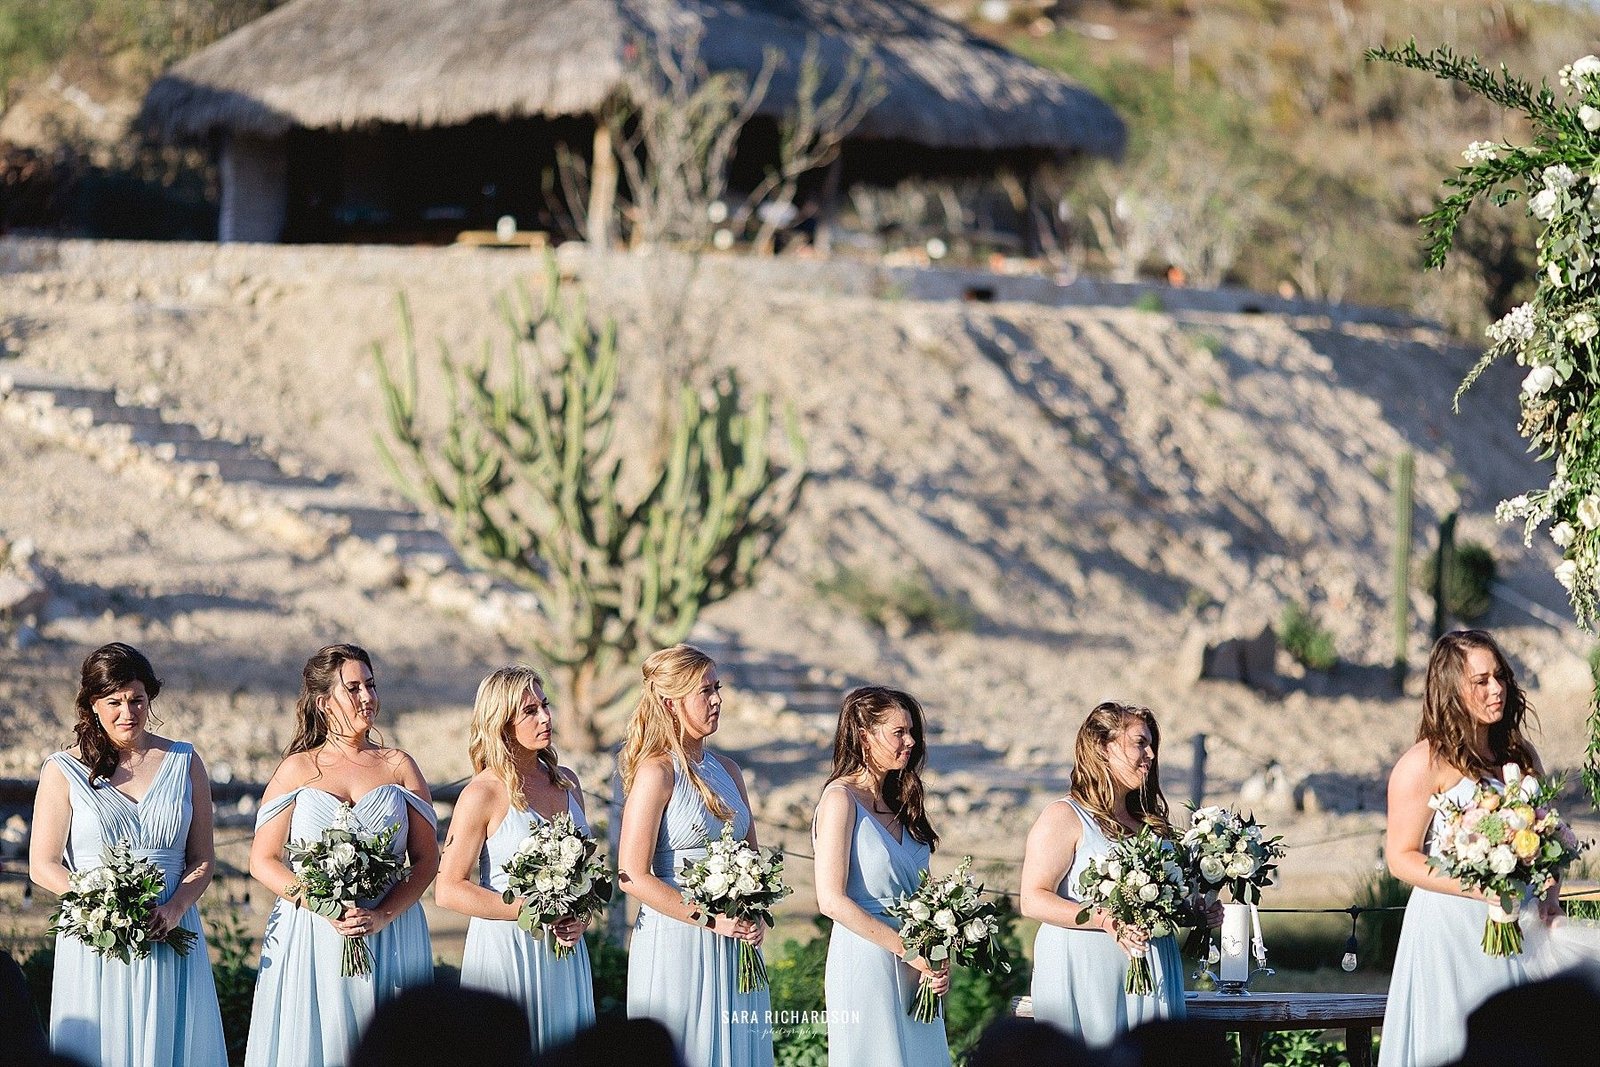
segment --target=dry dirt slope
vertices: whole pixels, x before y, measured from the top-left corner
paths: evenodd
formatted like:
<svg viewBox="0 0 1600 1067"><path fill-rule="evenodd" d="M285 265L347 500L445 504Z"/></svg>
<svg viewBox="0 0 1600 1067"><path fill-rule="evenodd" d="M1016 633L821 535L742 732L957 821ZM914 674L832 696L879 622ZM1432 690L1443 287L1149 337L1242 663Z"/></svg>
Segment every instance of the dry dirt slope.
<svg viewBox="0 0 1600 1067"><path fill-rule="evenodd" d="M1496 500L1537 477L1509 426L1516 378L1493 374L1451 415L1447 399L1473 355L1433 335L1305 318L923 301L875 294L853 273L626 259L574 264L601 309L620 318L628 351L646 353L665 279L693 278L690 324L703 349L799 408L817 475L761 586L711 611L702 637L730 651L751 681L778 663L823 691L857 678L898 682L925 696L942 730L932 758L955 834L1014 852L1034 806L1063 781L1072 732L1087 705L1110 695L1152 703L1167 726L1169 779L1178 786L1191 733L1211 734L1213 785L1229 791L1270 757L1344 808L1377 804L1380 772L1411 733L1415 701L1387 695L1390 467L1401 449L1415 450L1418 530L1460 506L1468 535L1494 542L1509 583L1527 598L1560 609L1547 545L1529 552L1486 518ZM515 654L512 642L397 589L365 589L330 559L298 560L285 543L85 458L59 440L8 425L0 439L0 535L33 540L58 577L58 606L39 646L5 655L0 693L1 773L27 774L62 737L73 666L88 646L119 637L149 644L171 678L176 724L241 776L261 777L282 740L299 662L323 640L357 638L378 654L398 735L441 780L464 771L463 719L478 674ZM495 333L494 296L538 270L528 258L440 251L67 243L0 245L0 313L8 343L0 369L122 388L176 417L242 434L373 495L388 492L372 441L380 408L368 345L396 338L395 293L408 294L421 332L466 351ZM1330 678L1287 678L1277 698L1223 683L1190 684L1180 652L1201 627L1257 629L1291 599L1310 604L1334 628L1346 666ZM801 822L823 772L826 716L748 687L725 738L752 762L769 819ZM1502 605L1491 615L1536 686L1554 764L1577 761L1584 643ZM971 606L970 632L890 636L814 586L842 566L882 577L921 575L942 595ZM647 426L661 368L642 355L626 369L630 421ZM1305 818L1308 836L1327 835L1344 822ZM1364 834L1371 815L1345 819Z"/></svg>

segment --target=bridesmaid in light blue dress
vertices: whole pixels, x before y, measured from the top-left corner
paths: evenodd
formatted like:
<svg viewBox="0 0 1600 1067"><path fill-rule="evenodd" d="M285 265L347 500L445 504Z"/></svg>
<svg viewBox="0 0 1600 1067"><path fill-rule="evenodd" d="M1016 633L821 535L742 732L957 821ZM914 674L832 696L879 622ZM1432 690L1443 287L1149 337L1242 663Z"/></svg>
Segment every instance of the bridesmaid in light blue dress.
<svg viewBox="0 0 1600 1067"><path fill-rule="evenodd" d="M762 988L743 995L737 989L738 941L760 946L765 930L763 923L702 913L682 901L676 875L684 862L703 859L708 842L731 823L734 834L755 845L756 835L739 767L732 760L706 750L703 743L717 728L722 702L715 663L699 649L681 644L654 653L644 661L642 690L619 761L626 798L622 819L618 884L641 904L631 943L627 991L628 1016L654 1018L669 1030L688 1067L770 1067L774 1060L769 990Z"/></svg>
<svg viewBox="0 0 1600 1067"><path fill-rule="evenodd" d="M920 983L927 981L940 996L949 990L948 968L935 969L920 956L912 965L903 961L905 947L898 934L900 920L888 914L885 906L917 889L938 839L925 812L920 773L926 757L923 709L910 693L876 686L853 689L844 699L834 741L832 771L817 808L813 829L819 911L833 920L825 978L829 1063L835 1067L938 1067L951 1063L943 1016L924 1024L907 1014Z"/></svg>
<svg viewBox="0 0 1600 1067"><path fill-rule="evenodd" d="M1090 861L1107 854L1113 840L1148 827L1168 839L1173 836L1159 782L1159 730L1152 712L1142 707L1106 701L1093 709L1077 734L1070 795L1049 805L1036 820L1025 845L1021 891L1021 913L1042 923L1035 940L1032 998L1034 1018L1054 1024L1092 1046L1108 1046L1123 1032L1146 1021L1185 1017L1182 963L1174 934L1152 939L1145 930L1118 924L1110 914L1096 908L1081 926L1076 919L1083 906L1075 897L1079 877ZM1155 985L1152 994L1132 995L1123 990L1130 956L1147 953ZM1220 906L1207 917L1214 924L1220 922Z"/></svg>
<svg viewBox="0 0 1600 1067"><path fill-rule="evenodd" d="M1469 800L1479 781L1497 780L1509 761L1535 773L1543 773L1537 754L1521 733L1528 704L1502 651L1486 631L1452 631L1439 639L1430 656L1417 742L1399 758L1389 780L1385 857L1392 875L1414 887L1406 911L1389 991L1379 1059L1380 1067L1434 1067L1455 1061L1465 1051L1466 1016L1496 992L1530 980L1525 956L1492 957L1480 948L1489 905L1480 895L1464 890L1458 881L1433 872L1426 862L1444 822L1428 803L1437 792L1458 800ZM1551 886L1539 901L1527 901L1519 921L1526 927L1559 915L1558 888Z"/></svg>
<svg viewBox="0 0 1600 1067"><path fill-rule="evenodd" d="M245 1062L250 1067L344 1067L375 1008L407 987L426 984L432 980L432 952L428 929L419 900L439 869L436 824L427 785L410 755L379 745L370 738L380 708L369 655L359 647L343 644L324 647L306 664L297 710L299 731L265 791L249 862L252 876L277 897L265 930ZM412 873L381 896L347 909L339 919L328 919L302 907L302 888L283 856L287 840L316 840L348 804L359 827L373 834L398 824L393 849L409 859ZM374 960L370 975L343 978L340 973L344 937L364 937Z"/></svg>
<svg viewBox="0 0 1600 1067"><path fill-rule="evenodd" d="M52 1051L99 1067L142 1067L171 1064L226 1067L227 1055L209 957L196 903L212 879L214 862L212 806L208 776L191 745L153 735L145 728L161 686L145 656L124 643L113 643L97 650L84 661L77 701L77 751L53 753L41 771L30 844L30 878L43 889L59 895L69 890L69 873L99 868L104 847L123 842L164 871L166 892L151 921L156 935L179 927L199 934L186 957L158 943L147 958L126 963L101 957L67 933L57 934L49 1034Z"/></svg>
<svg viewBox="0 0 1600 1067"><path fill-rule="evenodd" d="M434 898L441 907L470 916L460 977L461 986L498 994L521 1006L527 1016L536 1054L566 1042L595 1020L591 965L583 937L588 921L570 915L554 924L552 932L558 942L574 951L565 958L557 958L543 933L527 933L515 923L521 902L505 903L502 895L509 883L504 866L534 826L565 810L580 830L588 832L578 780L574 772L561 766L552 742L553 716L538 672L521 665L501 668L482 680L476 696L469 752L476 774L460 794L451 818Z"/></svg>

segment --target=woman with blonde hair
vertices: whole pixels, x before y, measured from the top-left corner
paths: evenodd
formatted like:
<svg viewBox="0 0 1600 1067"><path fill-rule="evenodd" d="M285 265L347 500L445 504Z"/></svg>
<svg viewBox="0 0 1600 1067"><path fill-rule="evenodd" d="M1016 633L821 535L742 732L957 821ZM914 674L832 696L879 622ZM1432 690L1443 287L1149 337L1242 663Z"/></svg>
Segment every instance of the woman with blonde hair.
<svg viewBox="0 0 1600 1067"><path fill-rule="evenodd" d="M681 644L652 653L642 664L642 691L619 758L624 794L619 861L619 885L641 904L630 949L627 995L628 1016L654 1018L668 1029L689 1067L770 1067L774 1057L768 990L738 993L738 941L760 946L765 928L759 921L737 920L697 910L682 900L676 876L684 863L704 858L707 844L731 824L733 834L756 846L756 833L740 769L732 760L706 749L705 740L716 731L722 707L721 685L711 657L691 645Z"/></svg>
<svg viewBox="0 0 1600 1067"><path fill-rule="evenodd" d="M524 1008L536 1053L563 1043L595 1020L591 967L583 936L588 921L567 915L551 931L558 942L574 951L564 958L557 957L544 936L523 931L516 923L520 905L502 899L508 883L504 867L536 823L545 823L564 811L583 832L589 832L577 775L561 765L553 741L553 710L546 698L541 676L530 666L501 667L483 679L477 691L470 733L469 753L475 773L455 803L434 896L441 907L470 917L460 974L461 987L499 994Z"/></svg>
<svg viewBox="0 0 1600 1067"><path fill-rule="evenodd" d="M934 1067L951 1062L943 1017L923 1024L908 1016L907 1008L923 981L941 996L949 987L949 971L918 957L908 964L897 919L887 913L887 906L918 888L938 839L925 811L921 773L926 757L923 708L911 694L878 685L853 689L843 699L834 742L832 769L818 804L813 824L818 910L833 920L825 975L829 1061L842 1067Z"/></svg>
<svg viewBox="0 0 1600 1067"><path fill-rule="evenodd" d="M1458 1060L1465 1048L1466 1016L1494 993L1530 979L1524 955L1490 956L1480 946L1490 904L1479 891L1465 889L1458 881L1434 872L1427 863L1445 818L1428 803L1437 793L1457 802L1469 802L1480 782L1499 780L1504 764L1513 763L1536 774L1543 773L1539 757L1521 731L1530 707L1505 655L1487 631L1469 630L1443 634L1430 653L1417 740L1398 760L1389 778L1385 858L1394 877L1414 887L1407 905L1391 981L1379 1060L1381 1067L1433 1067ZM1536 909L1526 910L1521 922L1548 921L1560 914L1557 888L1551 886Z"/></svg>
<svg viewBox="0 0 1600 1067"><path fill-rule="evenodd" d="M264 792L250 855L250 875L277 898L266 926L245 1057L246 1067L335 1067L346 1064L375 1008L410 986L429 984L433 976L431 940L420 900L438 870L439 854L431 795L416 762L406 752L385 746L374 735L380 705L370 655L352 644L333 644L322 648L305 663L296 710L298 730ZM337 917L323 917L302 906L303 886L284 860L288 841L314 841L337 820L349 818L361 832L377 834L397 825L391 848L409 861L411 872L374 899L360 901ZM371 974L351 978L340 975L344 938L363 936L373 959Z"/></svg>
<svg viewBox="0 0 1600 1067"><path fill-rule="evenodd" d="M1078 731L1069 795L1047 806L1035 822L1025 845L1021 884L1021 914L1041 921L1036 940L1032 994L1035 1019L1052 1023L1093 1046L1110 1045L1120 1033L1149 1020L1185 1016L1182 964L1175 936L1170 934L1151 940L1143 930L1120 925L1109 912L1096 908L1081 925L1077 918L1083 906L1074 896L1086 865L1109 852L1114 841L1147 829L1167 838L1174 836L1159 781L1160 732L1153 713L1145 707L1106 701L1096 706ZM1128 994L1124 989L1129 959L1137 954L1149 954L1155 989L1148 995ZM1209 918L1220 922L1220 908Z"/></svg>

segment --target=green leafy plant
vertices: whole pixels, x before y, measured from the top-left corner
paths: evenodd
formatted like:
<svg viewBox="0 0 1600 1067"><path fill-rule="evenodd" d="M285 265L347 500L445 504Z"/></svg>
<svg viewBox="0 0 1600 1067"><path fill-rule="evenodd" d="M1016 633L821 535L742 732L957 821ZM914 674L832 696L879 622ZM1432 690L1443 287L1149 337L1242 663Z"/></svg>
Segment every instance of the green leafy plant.
<svg viewBox="0 0 1600 1067"><path fill-rule="evenodd" d="M1292 602L1285 606L1276 631L1280 643L1294 660L1309 669L1326 671L1336 666L1339 660L1332 633L1320 625L1308 609L1299 603Z"/></svg>
<svg viewBox="0 0 1600 1067"><path fill-rule="evenodd" d="M243 1064L258 970L254 963L256 938L252 932L256 926L256 921L239 907L230 904L205 908L204 922L212 957L212 967L230 1065Z"/></svg>
<svg viewBox="0 0 1600 1067"><path fill-rule="evenodd" d="M806 1014L825 1010L824 986L828 946L832 923L827 917L817 916L814 920L817 934L803 942L793 938L786 939L768 968L772 1009L780 1019L806 1019ZM827 1067L827 1027L821 1022L797 1021L782 1023L775 1027L774 1042L776 1064L780 1067Z"/></svg>
<svg viewBox="0 0 1600 1067"><path fill-rule="evenodd" d="M594 988L596 1013L600 1017L619 1019L626 1017L626 1001L628 956L625 947L606 937L601 927L592 926L585 934Z"/></svg>
<svg viewBox="0 0 1600 1067"><path fill-rule="evenodd" d="M1444 577L1444 599L1447 612L1459 620L1471 623L1486 614L1492 602L1491 588L1497 574L1497 567L1491 550L1478 542L1463 542L1456 545L1450 555ZM1416 576L1417 585L1431 592L1438 559L1437 551L1432 551L1425 557Z"/></svg>
<svg viewBox="0 0 1600 1067"><path fill-rule="evenodd" d="M828 578L818 581L815 587L821 595L852 607L869 621L886 630L927 631L939 633L966 632L975 627L975 613L965 603L935 589L925 574L900 575L885 583L863 570L841 567Z"/></svg>

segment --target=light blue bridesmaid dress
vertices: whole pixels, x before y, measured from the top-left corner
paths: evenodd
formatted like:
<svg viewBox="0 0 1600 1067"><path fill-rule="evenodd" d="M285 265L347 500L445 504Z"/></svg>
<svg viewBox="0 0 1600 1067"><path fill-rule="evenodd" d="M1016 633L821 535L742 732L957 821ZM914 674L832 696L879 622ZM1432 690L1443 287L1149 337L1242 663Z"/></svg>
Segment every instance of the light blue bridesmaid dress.
<svg viewBox="0 0 1600 1067"><path fill-rule="evenodd" d="M737 986L738 940L660 914L641 904L630 947L627 993L627 1015L655 1019L669 1029L687 1067L771 1067L774 1059L769 990L764 988L740 995ZM652 873L677 888L677 872L684 862L703 859L708 841L721 835L724 823L712 814L679 765L674 761L674 789L658 826ZM708 751L694 769L733 812L733 834L741 839L748 833L752 818L735 784L719 760Z"/></svg>
<svg viewBox="0 0 1600 1067"><path fill-rule="evenodd" d="M917 1022L907 1013L920 981L919 973L887 951L834 922L830 938L825 981L828 1027L829 1067L938 1067L951 1063L943 1016L930 1023ZM852 796L854 821L846 891L849 898L875 918L898 931L900 920L886 913L886 905L918 889L922 872L928 869L931 848L903 830L899 841Z"/></svg>
<svg viewBox="0 0 1600 1067"><path fill-rule="evenodd" d="M1465 1050L1465 1025L1468 1014L1496 992L1530 980L1525 954L1498 958L1485 953L1481 946L1489 905L1479 900L1413 887L1406 909L1388 995L1379 1059L1380 1067L1437 1067L1457 1060ZM1462 805L1470 801L1477 784L1465 776L1444 795ZM1426 834L1425 851L1434 855L1436 837L1444 830L1445 814L1436 811ZM1538 919L1525 907L1521 921L1525 930Z"/></svg>
<svg viewBox="0 0 1600 1067"><path fill-rule="evenodd" d="M523 1006L527 1016L536 1054L562 1043L595 1022L591 965L585 944L580 940L569 957L557 960L544 933L535 935L520 929L515 921L472 917L467 931L460 978L461 986L497 994ZM527 836L535 821L545 822L538 813L510 807L496 831L488 837L480 856L479 882L497 892L504 892L510 882L503 867ZM580 830L589 831L585 817L569 790L567 809Z"/></svg>
<svg viewBox="0 0 1600 1067"><path fill-rule="evenodd" d="M52 1051L98 1067L144 1067L181 1064L196 1067L226 1067L227 1056L209 955L197 908L189 907L179 925L200 935L185 958L163 944L153 946L149 957L127 963L101 957L66 933L57 934L50 1025ZM137 804L105 781L91 788L88 768L65 751L50 756L70 784L71 821L64 861L73 872L100 867L103 848L126 840L135 856L146 858L162 869L167 885L162 900L170 898L186 865L186 844L192 817L190 769L191 744L176 741L165 755L148 792Z"/></svg>
<svg viewBox="0 0 1600 1067"><path fill-rule="evenodd" d="M1121 1032L1153 1019L1180 1019L1185 1017L1182 961L1175 935L1150 939L1148 953L1154 987L1152 994L1135 996L1124 991L1129 958L1112 935L1094 928L1068 929L1044 922L1036 935L1031 993L1035 1018L1058 1026L1092 1046L1110 1045ZM1082 832L1072 865L1057 889L1058 895L1075 901L1081 874L1091 860L1107 855L1112 845L1096 821L1072 798L1067 799L1082 824Z"/></svg>
<svg viewBox="0 0 1600 1067"><path fill-rule="evenodd" d="M408 987L428 984L432 979L432 953L428 927L420 903L411 906L384 929L365 938L374 960L370 976L341 977L343 938L323 916L278 897L264 932L245 1063L249 1067L344 1067L375 1007ZM397 856L406 850L409 807L437 825L431 805L400 785L390 783L374 788L357 799L352 809L359 825L370 833L400 824L392 845ZM259 810L256 823L258 829L292 805L289 841L314 840L330 825L343 802L326 791L307 785L274 799ZM383 897L359 902L368 908Z"/></svg>

